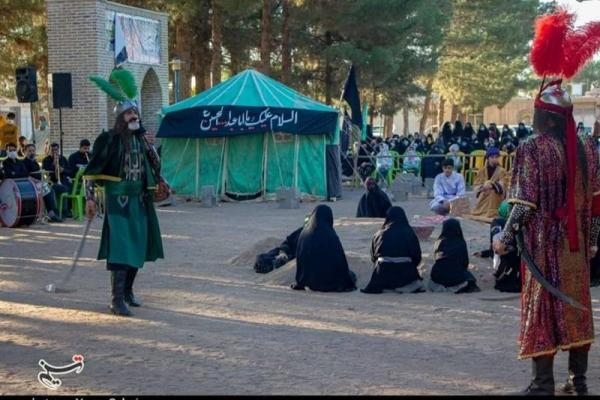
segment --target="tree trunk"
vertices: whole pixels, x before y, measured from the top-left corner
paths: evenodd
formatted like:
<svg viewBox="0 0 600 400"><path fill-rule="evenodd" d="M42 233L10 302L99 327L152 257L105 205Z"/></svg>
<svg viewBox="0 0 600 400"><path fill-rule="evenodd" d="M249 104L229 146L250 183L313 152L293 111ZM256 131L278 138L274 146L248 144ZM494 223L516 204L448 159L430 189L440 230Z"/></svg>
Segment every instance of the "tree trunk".
<svg viewBox="0 0 600 400"><path fill-rule="evenodd" d="M441 133L441 128L443 125L445 121L445 99L441 96L440 96L438 112L438 129L439 127Z"/></svg>
<svg viewBox="0 0 600 400"><path fill-rule="evenodd" d="M211 70L212 78L211 87L221 82L221 67L222 59L221 55L222 39L222 17L221 15L222 11L220 6L217 1L213 1L212 4L211 33L212 45Z"/></svg>
<svg viewBox="0 0 600 400"><path fill-rule="evenodd" d="M291 68L292 62L291 58L290 37L290 32L289 21L290 17L289 8L290 7L289 0L282 0L283 21L282 22L282 43L281 47L282 57L282 75L281 73L282 82L287 84L289 81L291 73Z"/></svg>
<svg viewBox="0 0 600 400"><path fill-rule="evenodd" d="M230 56L230 66L231 74L234 75L240 72L242 68L241 57L241 56L235 49L231 49L229 50Z"/></svg>
<svg viewBox="0 0 600 400"><path fill-rule="evenodd" d="M177 24L175 35L176 35L175 53L182 60L179 76L179 101L190 96L191 88L191 62L192 56L191 47L191 28L186 24L182 22Z"/></svg>
<svg viewBox="0 0 600 400"><path fill-rule="evenodd" d="M408 107L404 107L403 110L403 121L404 125L403 129L404 135L408 136L410 134L409 123L409 109Z"/></svg>
<svg viewBox="0 0 600 400"><path fill-rule="evenodd" d="M383 134L384 138L388 138L392 136L393 130L394 120L393 116L387 115L386 115L384 119L384 130Z"/></svg>
<svg viewBox="0 0 600 400"><path fill-rule="evenodd" d="M325 67L325 92L326 104L331 106L332 102L333 84L334 86L333 77L333 69L330 57L328 54L325 61L326 62ZM333 38L331 32L327 31L325 34L325 40L328 47L333 44Z"/></svg>
<svg viewBox="0 0 600 400"><path fill-rule="evenodd" d="M373 129L374 123L374 118L376 107L377 99L377 95L375 89L376 88L373 88L372 99L372 103L369 111L370 121L369 123Z"/></svg>
<svg viewBox="0 0 600 400"><path fill-rule="evenodd" d="M458 118L459 113L459 109L457 105L453 104L452 103L451 113L451 117L450 121L454 124L454 123Z"/></svg>
<svg viewBox="0 0 600 400"><path fill-rule="evenodd" d="M209 13L210 7L210 2L203 7L197 17L196 23L193 26L195 40L194 41L194 51L192 55L193 59L192 66L192 73L196 79L196 93L199 93L207 89L211 86L210 73L212 53L209 47L209 43L211 39L211 33L210 21L211 17Z"/></svg>
<svg viewBox="0 0 600 400"><path fill-rule="evenodd" d="M425 100L424 99L423 113L419 125L419 132L424 133L428 123L429 119L431 104L432 96L433 76L427 81Z"/></svg>
<svg viewBox="0 0 600 400"><path fill-rule="evenodd" d="M261 42L260 46L261 66L261 70L263 73L268 75L270 73L271 39L271 0L263 0L262 16L261 25Z"/></svg>

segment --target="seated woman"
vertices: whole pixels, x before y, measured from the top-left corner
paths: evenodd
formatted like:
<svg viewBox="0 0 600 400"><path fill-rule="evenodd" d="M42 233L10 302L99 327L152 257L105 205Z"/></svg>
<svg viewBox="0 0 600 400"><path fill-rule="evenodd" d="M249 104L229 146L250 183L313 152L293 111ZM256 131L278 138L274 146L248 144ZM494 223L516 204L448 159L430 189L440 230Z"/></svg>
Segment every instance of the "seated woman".
<svg viewBox="0 0 600 400"><path fill-rule="evenodd" d="M494 271L495 282L494 289L503 292L520 293L522 284L520 263L521 259L515 242L510 248L510 251L504 255L494 255L494 261L495 273ZM500 235L506 222L506 218L495 218L491 224L491 228L492 242L495 236Z"/></svg>
<svg viewBox="0 0 600 400"><path fill-rule="evenodd" d="M401 207L391 207L381 229L374 235L371 246L371 258L375 266L370 282L361 292L372 294L382 293L385 289L405 293L415 293L424 291L421 277L418 272L417 268L421 261L421 251L418 238L411 227L404 211Z"/></svg>
<svg viewBox="0 0 600 400"><path fill-rule="evenodd" d="M329 292L343 292L355 290L356 277L349 269L343 247L333 227L333 216L331 208L325 205L319 205L314 210L308 222L300 234L297 245L296 259L297 261L296 282L290 287L295 290L303 290L307 287L314 291Z"/></svg>
<svg viewBox="0 0 600 400"><path fill-rule="evenodd" d="M498 232L497 220L495 223L493 219L491 224L490 231L490 238L489 247L483 250L473 253L473 255L483 258L489 258L495 256L492 248L493 238ZM510 209L509 203L505 199L500 205L497 211L499 220L506 220L508 217ZM502 230L502 228L499 229Z"/></svg>
<svg viewBox="0 0 600 400"><path fill-rule="evenodd" d="M379 187L373 178L370 177L366 179L365 184L366 193L363 194L359 202L356 215L357 218L385 218L391 206L391 203L388 197Z"/></svg>
<svg viewBox="0 0 600 400"><path fill-rule="evenodd" d="M476 283L476 279L468 270L469 260L467 247L459 221L455 219L451 218L443 222L442 231L435 245L434 256L435 262L432 268L428 288L434 292L449 292L460 293L479 292L480 290Z"/></svg>

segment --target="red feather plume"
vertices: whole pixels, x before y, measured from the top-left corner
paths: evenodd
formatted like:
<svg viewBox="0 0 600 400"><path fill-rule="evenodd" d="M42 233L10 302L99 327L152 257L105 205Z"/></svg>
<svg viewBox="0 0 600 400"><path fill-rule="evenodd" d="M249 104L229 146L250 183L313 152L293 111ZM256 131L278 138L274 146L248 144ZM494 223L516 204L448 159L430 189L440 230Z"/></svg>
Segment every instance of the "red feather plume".
<svg viewBox="0 0 600 400"><path fill-rule="evenodd" d="M564 57L563 43L568 32L573 23L574 15L565 10L560 10L558 13L541 16L536 21L535 34L530 55L530 60L534 70L539 76L562 76L562 61Z"/></svg>
<svg viewBox="0 0 600 400"><path fill-rule="evenodd" d="M576 75L590 58L591 59L600 48L600 21L595 21L587 24L568 35L563 45L564 56L563 69L563 76L568 79Z"/></svg>
<svg viewBox="0 0 600 400"><path fill-rule="evenodd" d="M539 76L553 76L567 78L573 77L600 48L600 22L591 22L578 29L574 28L575 15L564 8L559 8L556 13L542 16L536 20L535 34L530 55L530 60L534 70Z"/></svg>

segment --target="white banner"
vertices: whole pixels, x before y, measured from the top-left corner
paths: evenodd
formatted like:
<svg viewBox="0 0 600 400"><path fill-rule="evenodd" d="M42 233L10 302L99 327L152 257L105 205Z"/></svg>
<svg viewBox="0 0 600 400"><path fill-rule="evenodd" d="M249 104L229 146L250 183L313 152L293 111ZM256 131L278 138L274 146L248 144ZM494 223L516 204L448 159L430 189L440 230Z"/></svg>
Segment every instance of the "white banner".
<svg viewBox="0 0 600 400"><path fill-rule="evenodd" d="M160 25L159 21L140 17L117 13L115 17L115 56L116 64L118 65L126 60L132 63L147 64L160 64Z"/></svg>

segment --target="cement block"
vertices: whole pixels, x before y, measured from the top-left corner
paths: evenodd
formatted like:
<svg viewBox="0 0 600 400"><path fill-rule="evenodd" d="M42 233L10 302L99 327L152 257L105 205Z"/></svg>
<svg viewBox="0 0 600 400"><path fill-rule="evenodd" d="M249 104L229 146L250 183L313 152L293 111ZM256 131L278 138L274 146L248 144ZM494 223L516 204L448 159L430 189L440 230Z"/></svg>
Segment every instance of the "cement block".
<svg viewBox="0 0 600 400"><path fill-rule="evenodd" d="M216 205L216 197L215 190L214 186L210 185L206 186L202 186L201 191L201 206L204 207L215 207Z"/></svg>
<svg viewBox="0 0 600 400"><path fill-rule="evenodd" d="M279 204L279 208L284 209L296 209L300 207L299 202L299 196L298 192L296 188L280 187L277 192L277 201Z"/></svg>

